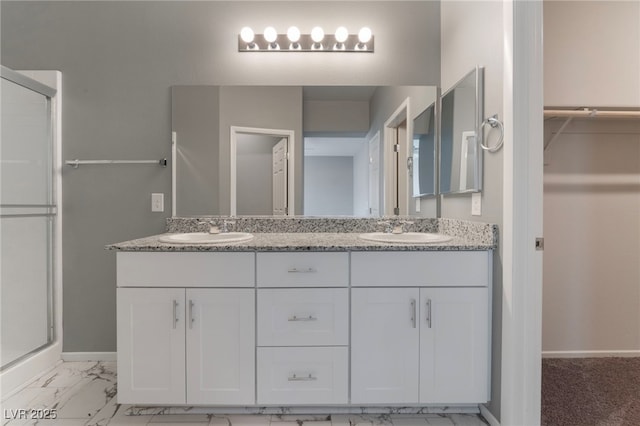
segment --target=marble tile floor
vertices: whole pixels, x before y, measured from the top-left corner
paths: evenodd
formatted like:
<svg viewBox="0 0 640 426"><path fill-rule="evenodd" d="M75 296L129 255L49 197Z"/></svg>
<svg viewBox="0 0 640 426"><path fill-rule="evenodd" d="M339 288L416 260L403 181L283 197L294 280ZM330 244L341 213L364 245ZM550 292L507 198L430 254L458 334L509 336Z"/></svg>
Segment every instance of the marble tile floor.
<svg viewBox="0 0 640 426"><path fill-rule="evenodd" d="M435 425L440 426L484 426L488 424L479 416L471 414L375 415L241 415L184 414L127 415L129 406L116 403L116 362L61 362L52 370L1 402L1 426L137 426L141 425L158 426L198 425L237 426L370 426L378 425L399 426ZM51 417L55 413L55 419L41 417Z"/></svg>

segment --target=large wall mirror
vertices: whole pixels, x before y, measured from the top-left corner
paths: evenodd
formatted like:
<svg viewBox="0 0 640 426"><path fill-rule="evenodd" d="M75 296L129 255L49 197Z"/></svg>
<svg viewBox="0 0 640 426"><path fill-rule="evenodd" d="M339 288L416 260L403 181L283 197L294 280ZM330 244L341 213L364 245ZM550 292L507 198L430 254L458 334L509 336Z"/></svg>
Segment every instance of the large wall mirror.
<svg viewBox="0 0 640 426"><path fill-rule="evenodd" d="M479 129L483 119L483 67L476 67L444 94L441 99L441 129L440 162L440 193L446 194L477 192L482 190L482 150L479 146L482 142L482 134Z"/></svg>
<svg viewBox="0 0 640 426"><path fill-rule="evenodd" d="M407 118L398 127L410 129L424 110L431 115L438 96L435 86L173 86L172 91L172 130L174 134L174 149L173 214L177 216L221 215L260 215L283 214L297 215L373 217L384 214L385 180L384 172L385 124L401 104L409 102ZM285 179L287 183L283 194L282 175L275 176L277 146L284 146L289 163ZM435 157L433 143L422 137L419 164L428 164ZM399 141L411 152L413 133L404 131ZM398 179L410 182L411 176L406 168L398 171ZM435 118L429 116L426 123L428 134ZM406 197L413 195L408 189Z"/></svg>

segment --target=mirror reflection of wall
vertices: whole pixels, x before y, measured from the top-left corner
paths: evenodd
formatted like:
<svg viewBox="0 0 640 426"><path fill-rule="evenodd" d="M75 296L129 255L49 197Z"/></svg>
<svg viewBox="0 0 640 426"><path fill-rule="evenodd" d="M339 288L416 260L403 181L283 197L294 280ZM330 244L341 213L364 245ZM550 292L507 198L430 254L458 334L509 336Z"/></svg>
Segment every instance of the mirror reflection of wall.
<svg viewBox="0 0 640 426"><path fill-rule="evenodd" d="M304 139L304 214L311 216L368 216L369 165L368 144L364 138L337 137L333 138L310 137Z"/></svg>
<svg viewBox="0 0 640 426"><path fill-rule="evenodd" d="M413 197L417 197L431 195L435 194L436 161L435 136L435 104L432 104L414 119L413 124L412 171L412 193Z"/></svg>
<svg viewBox="0 0 640 426"><path fill-rule="evenodd" d="M273 176L274 149L278 143L282 143L283 138L277 136L257 134L245 134L241 133L237 135L236 146L236 170L237 174L236 187L236 215L274 215L274 197L275 188Z"/></svg>

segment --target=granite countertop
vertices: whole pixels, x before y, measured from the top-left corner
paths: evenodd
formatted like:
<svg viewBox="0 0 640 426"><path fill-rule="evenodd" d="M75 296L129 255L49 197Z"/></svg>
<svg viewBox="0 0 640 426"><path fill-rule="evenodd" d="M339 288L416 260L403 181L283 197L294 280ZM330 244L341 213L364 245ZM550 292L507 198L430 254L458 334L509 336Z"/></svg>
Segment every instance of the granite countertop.
<svg viewBox="0 0 640 426"><path fill-rule="evenodd" d="M490 250L495 248L494 244L474 241L457 236L453 236L451 240L445 242L424 244L388 243L381 243L363 240L358 237L359 233L346 233L317 232L313 233L254 233L254 238L247 241L231 243L189 244L164 243L159 241L159 237L170 234L162 234L109 245L106 249L124 251L145 251L154 252L177 251L218 251L229 252L252 251L269 252L267 251L290 252L321 251L477 251Z"/></svg>

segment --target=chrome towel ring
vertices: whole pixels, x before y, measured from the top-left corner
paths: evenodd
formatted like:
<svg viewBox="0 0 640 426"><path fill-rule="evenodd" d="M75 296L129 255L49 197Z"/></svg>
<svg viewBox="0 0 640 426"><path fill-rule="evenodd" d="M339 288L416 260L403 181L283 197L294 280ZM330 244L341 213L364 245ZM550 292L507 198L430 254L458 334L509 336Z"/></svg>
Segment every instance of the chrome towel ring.
<svg viewBox="0 0 640 426"><path fill-rule="evenodd" d="M492 116L485 119L482 123L480 127L480 132L484 132L484 125L489 124L491 128L499 128L500 132L500 136L498 141L494 147L487 146L483 143L480 144L481 148L486 151L493 153L496 152L502 148L504 141L504 126L502 122L498 118L497 114Z"/></svg>

